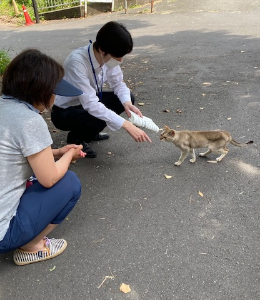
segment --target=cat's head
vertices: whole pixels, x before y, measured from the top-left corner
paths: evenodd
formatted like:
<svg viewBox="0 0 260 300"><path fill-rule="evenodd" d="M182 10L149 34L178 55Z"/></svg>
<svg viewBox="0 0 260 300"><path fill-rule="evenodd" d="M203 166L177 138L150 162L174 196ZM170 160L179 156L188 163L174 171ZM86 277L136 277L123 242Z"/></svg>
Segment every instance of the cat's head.
<svg viewBox="0 0 260 300"><path fill-rule="evenodd" d="M173 138L175 134L175 131L174 130L169 128L169 127L165 125L165 126L160 136L160 140L165 141L172 141Z"/></svg>

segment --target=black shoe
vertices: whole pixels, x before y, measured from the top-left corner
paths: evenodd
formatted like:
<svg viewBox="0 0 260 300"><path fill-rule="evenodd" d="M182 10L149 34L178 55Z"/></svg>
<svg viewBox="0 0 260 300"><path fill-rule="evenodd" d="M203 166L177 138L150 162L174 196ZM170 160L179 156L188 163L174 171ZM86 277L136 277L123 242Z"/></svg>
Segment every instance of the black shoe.
<svg viewBox="0 0 260 300"><path fill-rule="evenodd" d="M82 151L87 154L85 157L86 158L95 158L97 157L97 153L91 148L89 144L83 141L79 141L73 142L69 141L69 143L67 140L68 144L75 144L79 145L81 144L83 146Z"/></svg>
<svg viewBox="0 0 260 300"><path fill-rule="evenodd" d="M109 139L109 134L105 133L101 133L103 132L100 133L95 135L94 139L92 140L95 141L99 141Z"/></svg>

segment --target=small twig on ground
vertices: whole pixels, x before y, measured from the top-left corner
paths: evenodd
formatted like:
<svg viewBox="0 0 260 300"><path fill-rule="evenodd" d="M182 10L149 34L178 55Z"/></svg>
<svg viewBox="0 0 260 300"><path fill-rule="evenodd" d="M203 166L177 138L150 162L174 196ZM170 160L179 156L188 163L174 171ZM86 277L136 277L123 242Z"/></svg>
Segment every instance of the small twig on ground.
<svg viewBox="0 0 260 300"><path fill-rule="evenodd" d="M107 279L114 279L115 277L112 272L110 268L109 267L111 275L112 276L105 276L105 278L104 279L98 287L98 289L104 284Z"/></svg>
<svg viewBox="0 0 260 300"><path fill-rule="evenodd" d="M105 276L104 280L102 282L98 287L98 289L104 284L107 279L113 279L116 277L112 276Z"/></svg>

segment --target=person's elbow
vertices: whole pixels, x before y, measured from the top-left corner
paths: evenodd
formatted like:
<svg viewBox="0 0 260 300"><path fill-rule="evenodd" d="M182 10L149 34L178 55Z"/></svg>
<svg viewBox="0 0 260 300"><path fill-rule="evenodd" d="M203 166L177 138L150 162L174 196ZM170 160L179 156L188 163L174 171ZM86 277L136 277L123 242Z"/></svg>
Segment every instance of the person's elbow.
<svg viewBox="0 0 260 300"><path fill-rule="evenodd" d="M56 178L52 178L48 177L50 178L40 178L40 179L38 178L39 183L44 187L46 188L50 188L54 186L58 180L54 179Z"/></svg>

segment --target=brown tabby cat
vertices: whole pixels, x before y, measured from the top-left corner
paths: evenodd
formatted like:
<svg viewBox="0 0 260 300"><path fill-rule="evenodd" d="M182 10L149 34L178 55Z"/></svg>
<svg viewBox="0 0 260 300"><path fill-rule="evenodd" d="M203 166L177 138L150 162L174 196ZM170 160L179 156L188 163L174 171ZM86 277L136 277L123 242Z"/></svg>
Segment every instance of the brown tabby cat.
<svg viewBox="0 0 260 300"><path fill-rule="evenodd" d="M190 153L191 155L190 163L194 163L196 161L195 148L209 148L205 153L200 153L199 156L205 157L212 152L222 154L216 158L216 161L220 161L227 155L229 150L225 147L230 143L235 146L242 147L253 143L253 140L246 143L239 143L233 140L229 132L221 130L205 131L190 131L186 130L180 131L176 131L166 126L160 136L160 140L166 141L174 143L177 147L181 149L181 155L178 161L173 164L179 166L185 159Z"/></svg>

